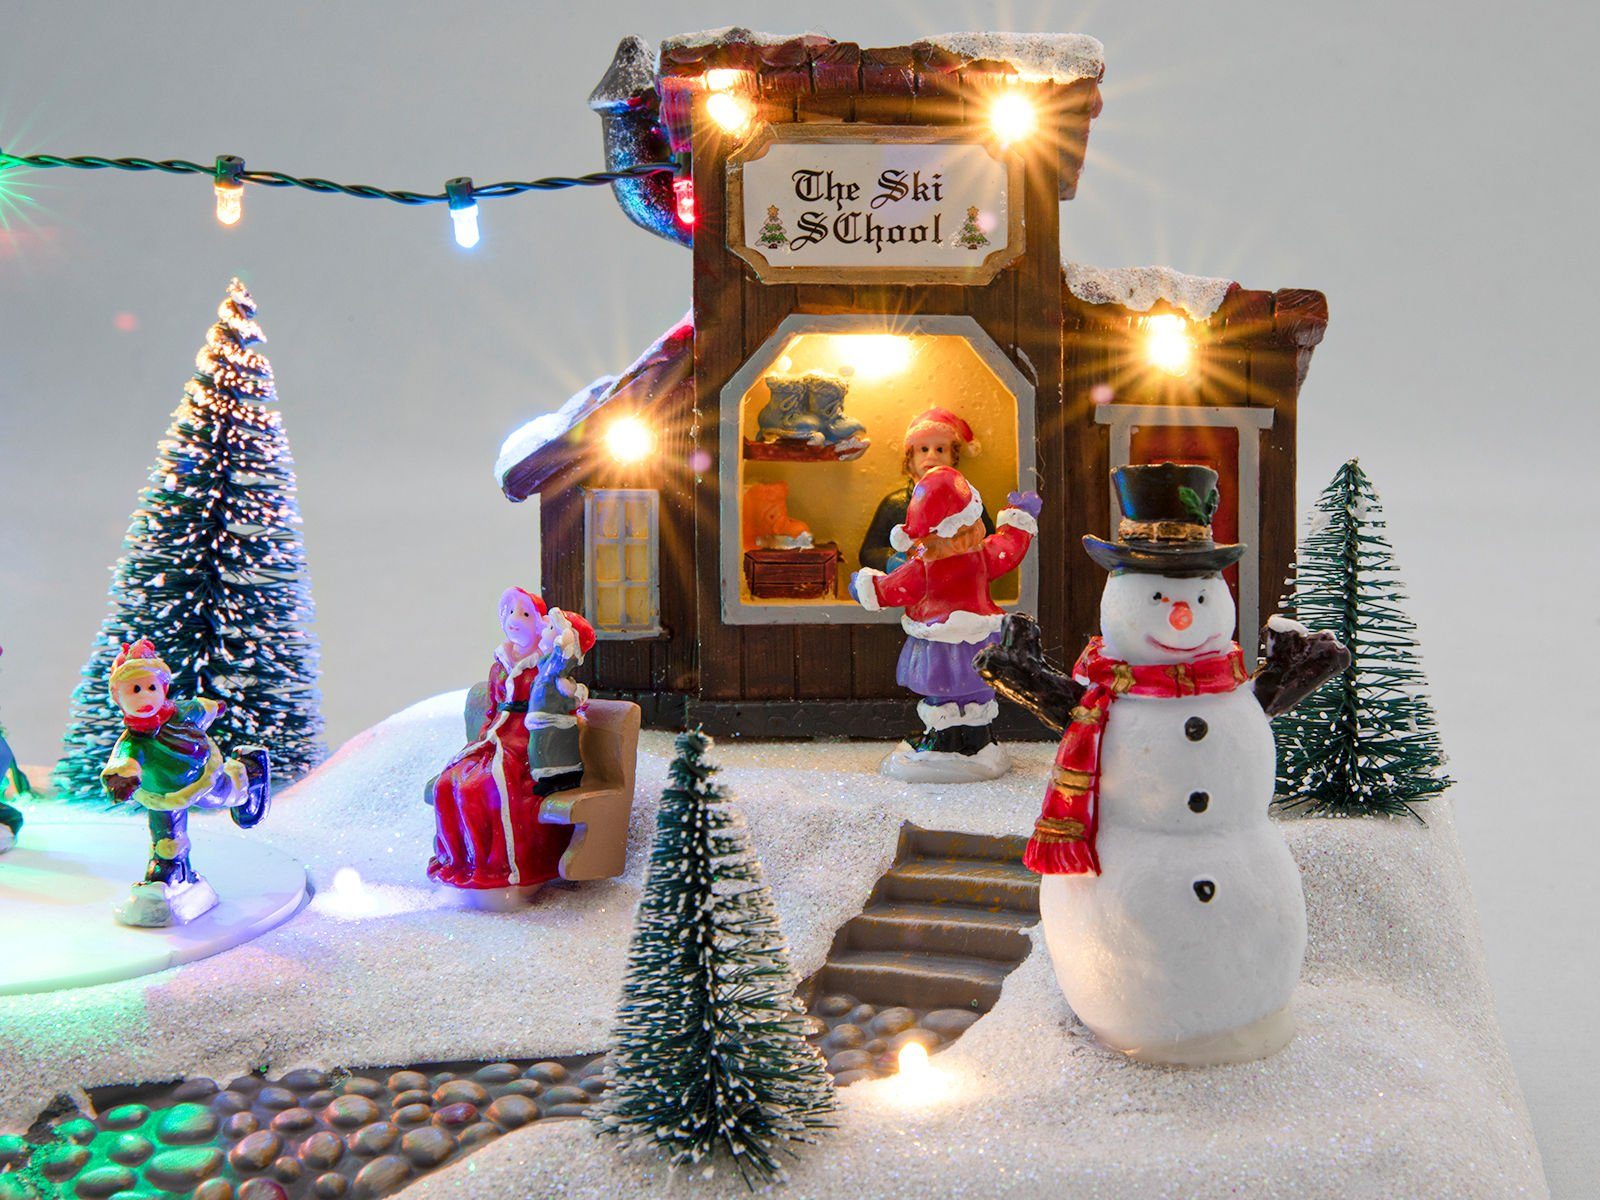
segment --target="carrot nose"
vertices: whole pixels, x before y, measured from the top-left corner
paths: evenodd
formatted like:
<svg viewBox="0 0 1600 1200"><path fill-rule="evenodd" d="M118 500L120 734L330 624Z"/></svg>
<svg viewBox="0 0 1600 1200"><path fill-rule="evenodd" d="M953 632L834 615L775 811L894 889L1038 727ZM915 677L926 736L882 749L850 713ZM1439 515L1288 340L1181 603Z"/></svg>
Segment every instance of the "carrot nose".
<svg viewBox="0 0 1600 1200"><path fill-rule="evenodd" d="M1187 602L1179 601L1174 603L1169 614L1169 622L1173 628L1180 631L1188 628L1193 623L1193 616L1190 606Z"/></svg>

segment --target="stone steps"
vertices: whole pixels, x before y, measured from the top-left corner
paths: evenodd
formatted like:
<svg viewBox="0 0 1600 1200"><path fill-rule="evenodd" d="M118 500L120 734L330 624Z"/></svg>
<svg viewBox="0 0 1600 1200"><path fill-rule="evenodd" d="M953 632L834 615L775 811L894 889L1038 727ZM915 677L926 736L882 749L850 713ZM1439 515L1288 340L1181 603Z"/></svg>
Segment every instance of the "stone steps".
<svg viewBox="0 0 1600 1200"><path fill-rule="evenodd" d="M928 903L886 903L873 905L847 925L848 945L853 949L919 952L999 960L1014 964L1026 956L1031 945L1024 930L1036 922L1038 916L1006 909L987 909L960 905Z"/></svg>
<svg viewBox="0 0 1600 1200"><path fill-rule="evenodd" d="M830 994L846 994L866 1003L919 1009L958 1008L987 1011L997 1001L1004 979L1017 964L1013 962L974 958L962 955L940 955L909 951L846 950L832 955L821 973L821 987Z"/></svg>
<svg viewBox="0 0 1600 1200"><path fill-rule="evenodd" d="M897 859L875 888L864 911L841 927L825 965L806 985L812 1016L825 1027L820 1041L841 1084L893 1072L897 1043L911 1037L935 1048L947 1044L997 1001L1005 979L1032 947L1026 930L1038 921L1038 877L1020 865L1025 839L922 829L908 824L902 831Z"/></svg>

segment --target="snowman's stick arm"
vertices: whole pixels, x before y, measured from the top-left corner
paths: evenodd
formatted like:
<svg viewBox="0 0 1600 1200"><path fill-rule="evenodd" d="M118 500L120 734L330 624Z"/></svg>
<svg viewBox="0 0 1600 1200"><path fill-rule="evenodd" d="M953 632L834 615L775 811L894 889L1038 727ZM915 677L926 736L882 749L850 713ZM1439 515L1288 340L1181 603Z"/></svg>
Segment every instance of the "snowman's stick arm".
<svg viewBox="0 0 1600 1200"><path fill-rule="evenodd" d="M1026 709L1050 729L1059 733L1070 723L1072 711L1081 701L1085 688L1050 660L1042 650L1040 628L1035 620L1026 614L1012 614L1003 621L1001 641L980 651L974 658L974 667L982 678L999 694Z"/></svg>
<svg viewBox="0 0 1600 1200"><path fill-rule="evenodd" d="M1328 680L1347 671L1351 663L1351 654L1329 631L1312 632L1300 623L1275 615L1265 628L1266 658L1254 678L1254 694L1268 717L1274 717L1290 710Z"/></svg>

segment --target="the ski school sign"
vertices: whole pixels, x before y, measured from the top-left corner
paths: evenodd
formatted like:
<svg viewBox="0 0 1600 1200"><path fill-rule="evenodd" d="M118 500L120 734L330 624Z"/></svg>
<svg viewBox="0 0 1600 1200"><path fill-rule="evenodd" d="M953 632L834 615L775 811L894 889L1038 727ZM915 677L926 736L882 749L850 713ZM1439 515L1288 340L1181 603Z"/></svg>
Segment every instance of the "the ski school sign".
<svg viewBox="0 0 1600 1200"><path fill-rule="evenodd" d="M795 124L770 127L728 163L728 245L766 282L986 283L1023 252L1021 159L974 135L935 127Z"/></svg>

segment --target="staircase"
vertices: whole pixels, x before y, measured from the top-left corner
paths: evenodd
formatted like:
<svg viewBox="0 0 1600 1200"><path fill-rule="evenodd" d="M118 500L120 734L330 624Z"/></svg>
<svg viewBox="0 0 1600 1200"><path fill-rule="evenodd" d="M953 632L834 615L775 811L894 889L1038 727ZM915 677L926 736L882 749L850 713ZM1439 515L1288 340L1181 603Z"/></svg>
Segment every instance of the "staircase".
<svg viewBox="0 0 1600 1200"><path fill-rule="evenodd" d="M1025 839L927 830L908 824L902 830L896 861L875 887L864 912L840 929L826 963L810 983L810 997L845 996L876 1007L894 1006L917 1010L959 1009L972 1013L988 1012L998 998L1005 978L1027 954L1031 944L1024 930L1038 921L1038 877L1021 865Z"/></svg>

